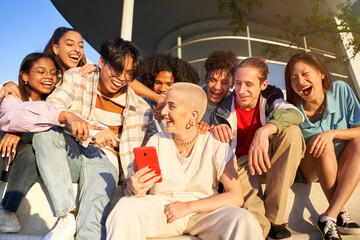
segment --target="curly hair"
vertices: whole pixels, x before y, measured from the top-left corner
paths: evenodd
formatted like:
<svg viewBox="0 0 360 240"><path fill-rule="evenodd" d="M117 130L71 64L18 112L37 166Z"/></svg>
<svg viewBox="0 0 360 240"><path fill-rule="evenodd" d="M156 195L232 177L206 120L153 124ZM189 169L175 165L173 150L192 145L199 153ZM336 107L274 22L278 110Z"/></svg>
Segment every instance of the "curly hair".
<svg viewBox="0 0 360 240"><path fill-rule="evenodd" d="M176 61L176 71L174 75L175 82L184 82L193 83L198 85L200 81L200 79L197 72L196 71L189 63L184 60L175 57Z"/></svg>
<svg viewBox="0 0 360 240"><path fill-rule="evenodd" d="M217 71L230 73L233 78L234 78L235 70L239 62L238 58L237 60L237 55L232 51L230 51L226 52L221 50L217 50L212 53L208 57L205 62L206 76L205 78L208 79L208 78L212 72L217 72Z"/></svg>
<svg viewBox="0 0 360 240"><path fill-rule="evenodd" d="M196 71L190 64L183 60L172 56L171 54L167 54L155 52L156 53L151 53L144 58L141 64L140 69L139 79L143 82L144 85L151 89L153 89L154 82L158 74L163 71L171 72L174 77L174 82L189 82L193 83L198 84L200 80Z"/></svg>
<svg viewBox="0 0 360 240"><path fill-rule="evenodd" d="M145 57L141 63L140 68L140 72L139 77L141 81L142 81L144 85L153 90L153 86L155 79L159 72L166 71L171 72L174 76L176 62L174 58L169 54L155 53L151 53Z"/></svg>

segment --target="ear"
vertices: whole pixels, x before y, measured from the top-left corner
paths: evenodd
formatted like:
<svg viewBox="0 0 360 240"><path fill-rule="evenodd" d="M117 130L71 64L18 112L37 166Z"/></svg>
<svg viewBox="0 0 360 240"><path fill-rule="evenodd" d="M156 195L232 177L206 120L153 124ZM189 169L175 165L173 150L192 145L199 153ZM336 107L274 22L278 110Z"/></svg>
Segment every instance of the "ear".
<svg viewBox="0 0 360 240"><path fill-rule="evenodd" d="M58 44L53 44L53 48L52 46L54 54L57 55L58 55L59 50L57 49L59 49Z"/></svg>
<svg viewBox="0 0 360 240"><path fill-rule="evenodd" d="M29 76L27 73L21 72L20 75L21 75L21 79L25 82L28 82Z"/></svg>
<svg viewBox="0 0 360 240"><path fill-rule="evenodd" d="M197 122L199 115L198 111L192 111L191 113L191 117L193 121L197 124L198 120Z"/></svg>
<svg viewBox="0 0 360 240"><path fill-rule="evenodd" d="M105 63L104 59L101 57L99 59L99 68L102 69L104 67Z"/></svg>
<svg viewBox="0 0 360 240"><path fill-rule="evenodd" d="M208 78L210 75L210 73L206 73L205 76L204 80L205 78L205 83L208 84Z"/></svg>
<svg viewBox="0 0 360 240"><path fill-rule="evenodd" d="M267 79L262 82L260 87L261 91L266 89L268 85L268 80Z"/></svg>

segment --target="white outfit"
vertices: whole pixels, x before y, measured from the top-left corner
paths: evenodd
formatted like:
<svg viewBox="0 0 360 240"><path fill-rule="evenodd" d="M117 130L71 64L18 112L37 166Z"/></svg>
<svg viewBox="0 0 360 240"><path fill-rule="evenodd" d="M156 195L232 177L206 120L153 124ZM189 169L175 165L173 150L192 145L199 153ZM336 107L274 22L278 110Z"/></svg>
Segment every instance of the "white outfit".
<svg viewBox="0 0 360 240"><path fill-rule="evenodd" d="M164 211L165 206L176 201L190 201L209 197L218 194L217 190L218 184L227 163L234 156L229 145L216 140L211 133L199 136L190 156L186 158L181 157L176 148L171 133L161 132L151 137L147 145L153 146L157 149L163 181L157 184L151 189L150 194L143 197L131 197L127 196L120 199L109 216L106 223L107 233L107 239L144 239L148 237L167 237L180 235L184 233L198 236L203 239L263 239L261 229L255 218L246 210L236 206L226 206L210 212L191 214L168 224Z"/></svg>

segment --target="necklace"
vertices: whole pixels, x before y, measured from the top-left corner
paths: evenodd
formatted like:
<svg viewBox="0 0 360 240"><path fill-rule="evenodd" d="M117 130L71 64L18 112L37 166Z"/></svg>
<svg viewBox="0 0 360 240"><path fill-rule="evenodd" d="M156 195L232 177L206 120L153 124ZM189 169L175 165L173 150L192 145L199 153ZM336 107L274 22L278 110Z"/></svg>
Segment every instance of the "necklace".
<svg viewBox="0 0 360 240"><path fill-rule="evenodd" d="M185 142L181 140L174 137L173 138L176 144L180 146L188 146L195 142L197 139L199 135L199 132L196 132L198 133L194 136L195 137L188 142Z"/></svg>

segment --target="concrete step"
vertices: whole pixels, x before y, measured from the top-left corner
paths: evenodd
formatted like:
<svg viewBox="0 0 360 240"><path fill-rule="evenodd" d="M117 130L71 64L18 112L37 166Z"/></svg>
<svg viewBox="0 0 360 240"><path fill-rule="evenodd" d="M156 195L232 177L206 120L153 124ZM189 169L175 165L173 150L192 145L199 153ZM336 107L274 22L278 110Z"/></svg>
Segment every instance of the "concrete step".
<svg viewBox="0 0 360 240"><path fill-rule="evenodd" d="M287 207L285 218L293 235L291 239L298 240L312 239L311 240L321 239L320 235L314 224L315 224L319 214L323 212L327 208L328 204L319 184L315 183L309 184L295 183L289 191ZM49 200L49 196L47 191L43 184L36 183L29 192L26 198L20 206L17 215L22 225L22 229L20 233L14 234L0 234L0 239L31 239L35 240L40 239L47 233L57 220L53 215L53 210ZM356 222L360 223L360 213L359 209L360 199L360 188L359 184L347 204L346 208ZM194 240L200 238L188 236L179 236L171 238L171 240ZM120 188L118 188L112 203L112 207L122 195ZM347 240L349 239L360 240L360 236L343 236L343 239ZM0 194L4 192L6 183L0 182ZM77 188L77 184L73 184L75 191Z"/></svg>

